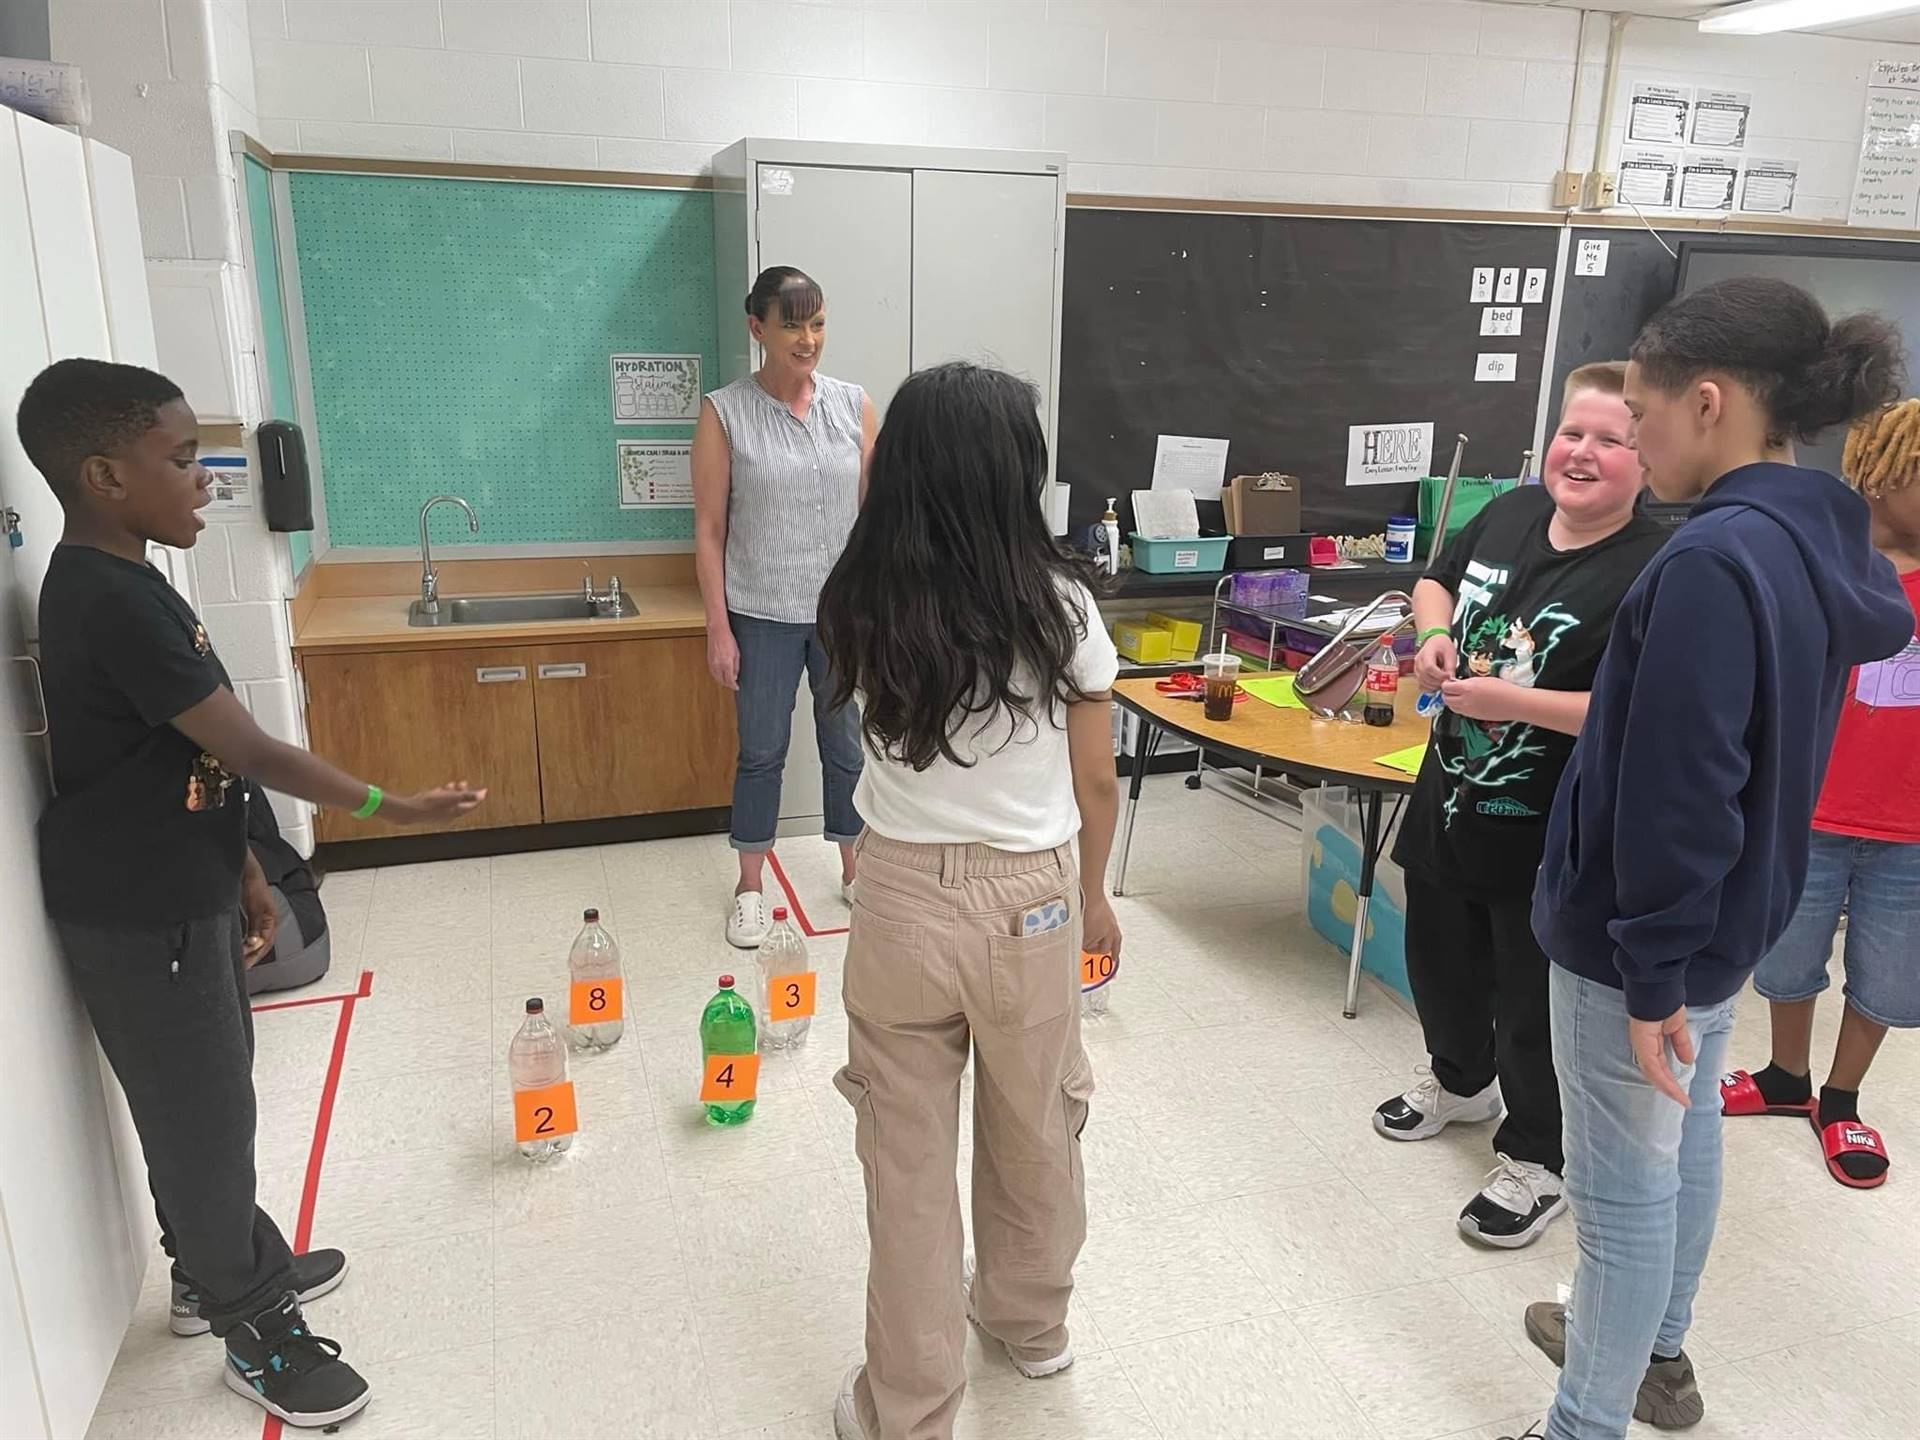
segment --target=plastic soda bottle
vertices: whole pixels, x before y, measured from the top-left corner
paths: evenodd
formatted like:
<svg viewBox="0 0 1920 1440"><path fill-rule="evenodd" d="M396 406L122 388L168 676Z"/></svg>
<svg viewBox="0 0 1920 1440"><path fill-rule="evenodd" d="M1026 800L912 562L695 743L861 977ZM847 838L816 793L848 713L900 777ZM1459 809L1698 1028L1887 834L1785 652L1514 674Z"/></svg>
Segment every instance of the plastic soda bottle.
<svg viewBox="0 0 1920 1440"><path fill-rule="evenodd" d="M1364 684L1363 719L1368 726L1391 726L1395 716L1395 702L1400 679L1399 660L1394 651L1390 636L1382 636L1378 646L1368 660Z"/></svg>
<svg viewBox="0 0 1920 1440"><path fill-rule="evenodd" d="M544 1011L544 1001L538 996L525 1001L525 1020L509 1044L508 1061L511 1087L515 1093L541 1091L568 1081L567 1047ZM555 1121L551 1112L542 1117L536 1110L534 1135L518 1142L521 1153L530 1159L543 1162L567 1151L574 1141L571 1130L542 1139L538 1129Z"/></svg>
<svg viewBox="0 0 1920 1440"><path fill-rule="evenodd" d="M584 911L583 926L571 948L569 962L571 985L569 1012L569 1042L575 1049L594 1050L609 1048L624 1035L623 980L619 948L610 933L601 925L599 911L590 907Z"/></svg>
<svg viewBox="0 0 1920 1440"><path fill-rule="evenodd" d="M784 907L776 907L772 912L773 927L759 948L757 957L760 974L764 1021L761 1032L762 1044L769 1049L786 1049L803 1043L810 1028L811 1018L775 1019L784 998L788 1004L798 1004L801 992L799 986L784 978L810 971L811 967L805 940Z"/></svg>
<svg viewBox="0 0 1920 1440"><path fill-rule="evenodd" d="M719 977L719 990L707 1004L701 1018L700 1031L703 1059L716 1055L749 1055L757 1053L755 1016L752 1006L734 990L734 976L727 974ZM719 1126L743 1124L752 1115L756 1101L749 1099L731 1103L707 1103L706 1110L708 1123Z"/></svg>

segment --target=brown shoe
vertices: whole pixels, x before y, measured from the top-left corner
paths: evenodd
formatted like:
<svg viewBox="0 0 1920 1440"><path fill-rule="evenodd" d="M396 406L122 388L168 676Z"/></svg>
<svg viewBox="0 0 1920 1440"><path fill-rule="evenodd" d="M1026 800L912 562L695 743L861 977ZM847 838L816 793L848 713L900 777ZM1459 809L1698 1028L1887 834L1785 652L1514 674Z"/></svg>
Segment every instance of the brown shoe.
<svg viewBox="0 0 1920 1440"><path fill-rule="evenodd" d="M1675 1360L1651 1362L1637 1392L1633 1413L1635 1419L1661 1429L1682 1429L1696 1424L1704 1417L1704 1406L1690 1358L1683 1352ZM1539 1302L1527 1307L1523 1324L1529 1340L1557 1366L1564 1366L1566 1349L1566 1307L1550 1302Z"/></svg>

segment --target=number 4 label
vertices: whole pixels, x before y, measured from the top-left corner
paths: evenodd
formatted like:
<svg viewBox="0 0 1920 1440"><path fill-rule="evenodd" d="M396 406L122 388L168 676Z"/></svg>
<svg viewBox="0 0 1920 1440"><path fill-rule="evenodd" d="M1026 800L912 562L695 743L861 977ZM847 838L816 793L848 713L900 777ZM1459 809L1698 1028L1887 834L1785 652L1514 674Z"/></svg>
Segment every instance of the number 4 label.
<svg viewBox="0 0 1920 1440"><path fill-rule="evenodd" d="M570 988L569 1022L575 1027L622 1020L623 1016L623 981L617 977L574 981Z"/></svg>
<svg viewBox="0 0 1920 1440"><path fill-rule="evenodd" d="M579 1128L573 1083L568 1080L539 1089L514 1091L515 1142L525 1143L575 1134Z"/></svg>
<svg viewBox="0 0 1920 1440"><path fill-rule="evenodd" d="M699 1100L706 1103L723 1104L756 1099L760 1055L755 1054L737 1055L715 1054L706 1057Z"/></svg>

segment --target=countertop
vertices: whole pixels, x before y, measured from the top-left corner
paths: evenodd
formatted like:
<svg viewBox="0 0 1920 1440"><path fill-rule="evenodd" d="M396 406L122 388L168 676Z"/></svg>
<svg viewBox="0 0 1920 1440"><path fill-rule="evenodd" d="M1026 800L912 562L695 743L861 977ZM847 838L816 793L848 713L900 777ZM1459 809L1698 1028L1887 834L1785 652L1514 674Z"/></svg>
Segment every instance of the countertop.
<svg viewBox="0 0 1920 1440"><path fill-rule="evenodd" d="M626 592L638 611L630 618L534 622L506 625L409 626L407 617L413 594L325 597L315 600L295 629L291 645L297 653L349 652L419 648L457 648L584 641L603 641L705 634L705 615L696 584L633 587ZM446 600L485 593L478 590L445 595Z"/></svg>

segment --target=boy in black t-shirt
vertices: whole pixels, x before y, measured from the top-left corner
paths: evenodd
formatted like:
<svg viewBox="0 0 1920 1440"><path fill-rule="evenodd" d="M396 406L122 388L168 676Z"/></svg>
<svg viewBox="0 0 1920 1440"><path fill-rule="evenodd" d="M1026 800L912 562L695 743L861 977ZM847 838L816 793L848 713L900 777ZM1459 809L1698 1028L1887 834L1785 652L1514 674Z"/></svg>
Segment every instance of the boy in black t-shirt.
<svg viewBox="0 0 1920 1440"><path fill-rule="evenodd" d="M1556 787L1573 748L1618 602L1665 539L1665 531L1634 511L1643 481L1622 397L1625 364L1598 363L1576 369L1566 382L1561 420L1543 466L1543 482L1502 495L1469 522L1414 590L1418 681L1445 699L1393 853L1407 880L1406 965L1433 1067L1412 1089L1379 1105L1372 1122L1381 1135L1400 1140L1428 1139L1451 1123L1487 1121L1507 1112L1492 1141L1500 1163L1459 1218L1468 1237L1506 1249L1530 1244L1563 1209L1560 1105L1551 1053L1546 958L1531 933L1531 898Z"/></svg>
<svg viewBox="0 0 1920 1440"><path fill-rule="evenodd" d="M332 1249L293 1256L278 1227L255 1203L252 1031L244 970L271 947L276 915L270 890L246 843L242 776L316 803L413 820L463 813L485 797L463 781L412 797L393 797L260 730L239 700L196 614L145 559L148 543L193 547L210 493L197 453L197 421L176 385L141 368L75 359L50 366L28 387L18 411L19 440L65 510L64 534L50 561L40 599L40 642L56 794L40 824L40 864L46 906L101 1044L129 1100L172 1268L174 1332L224 1337L226 1384L288 1423L323 1427L358 1412L370 1398L366 1382L339 1358L340 1347L307 1331L299 1305L339 1284L346 1258Z"/></svg>

